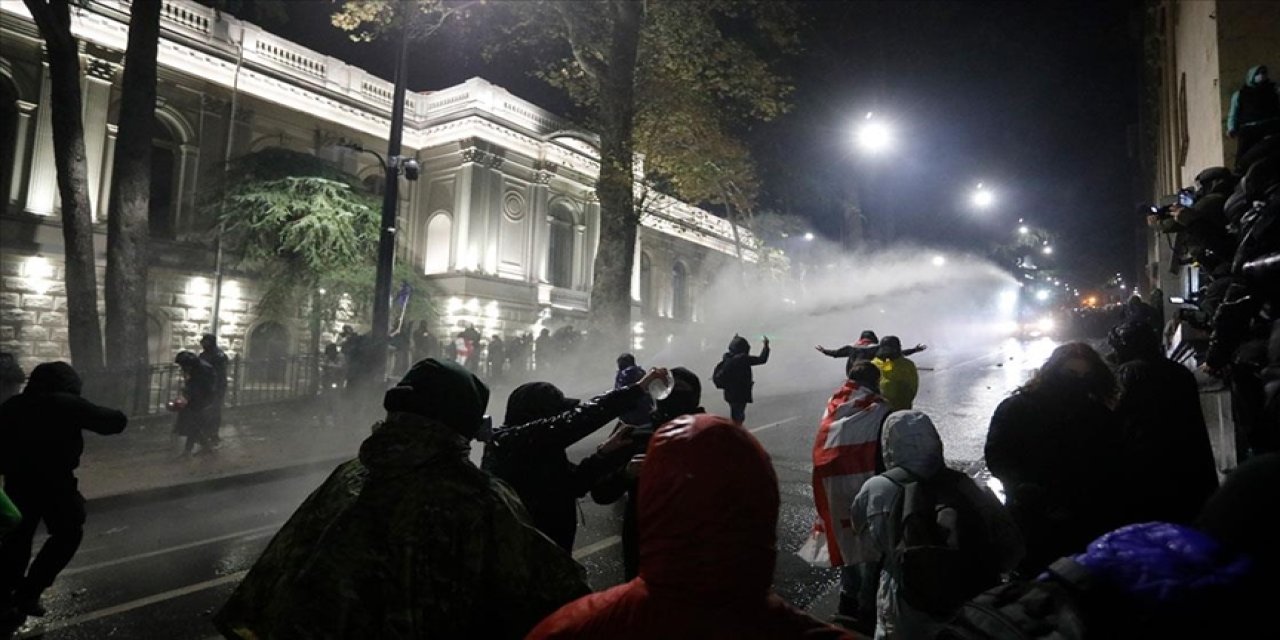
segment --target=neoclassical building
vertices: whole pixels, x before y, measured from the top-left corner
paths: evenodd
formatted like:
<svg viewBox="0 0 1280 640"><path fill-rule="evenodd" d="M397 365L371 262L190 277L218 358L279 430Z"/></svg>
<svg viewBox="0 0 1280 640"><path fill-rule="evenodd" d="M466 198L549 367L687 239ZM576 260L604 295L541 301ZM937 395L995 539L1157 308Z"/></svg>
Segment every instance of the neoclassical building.
<svg viewBox="0 0 1280 640"><path fill-rule="evenodd" d="M594 186L599 167L595 136L483 79L474 78L454 87L407 95L403 155L417 158L423 169L419 181L402 183L396 260L422 270L436 285L442 313L437 330L444 334L469 321L486 333L512 334L573 323L586 315L600 225ZM381 152L388 134L392 85L369 73L187 0L166 0L163 10L150 218L153 251L149 282L149 338L153 362L167 361L177 349L190 348L209 326L214 302L214 223L196 206L198 193L222 171L225 159L278 146L323 157L378 189L383 171L376 159L339 144L352 142ZM20 0L0 1L0 349L15 352L26 362L68 357L61 245L46 72L38 31ZM738 259L729 222L660 193L636 193L644 206L632 284L635 342L670 331L674 322L698 321L698 292L724 263ZM73 17L73 31L82 43L83 111L90 188L101 269L105 267L105 234L129 5L128 0L92 0ZM229 350L253 358L299 352L306 343L302 324L258 317L254 304L256 287L252 274L232 273L220 293L220 337ZM754 240L742 229L745 259L755 260Z"/></svg>

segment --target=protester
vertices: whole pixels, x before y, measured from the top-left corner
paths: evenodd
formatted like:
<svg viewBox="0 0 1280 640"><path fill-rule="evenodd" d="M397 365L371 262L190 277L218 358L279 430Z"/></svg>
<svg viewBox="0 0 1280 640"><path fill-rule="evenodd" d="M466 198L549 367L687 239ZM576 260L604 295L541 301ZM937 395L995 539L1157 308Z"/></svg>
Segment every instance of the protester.
<svg viewBox="0 0 1280 640"><path fill-rule="evenodd" d="M1127 444L1127 463L1133 473L1133 506L1129 516L1133 521L1191 522L1218 485L1215 462L1200 404L1198 384L1189 370L1169 360L1160 349L1159 337L1150 325L1139 322L1117 326L1108 337L1113 350L1120 390L1116 413Z"/></svg>
<svg viewBox="0 0 1280 640"><path fill-rule="evenodd" d="M628 461L626 465L607 475L591 489L592 499L598 504L612 504L625 495L626 499L621 533L624 571L624 580L630 580L638 575L639 567L638 516L638 478L643 466L644 454L653 432L652 425L660 426L680 416L706 413L701 405L701 383L697 375L685 367L676 367L669 370L674 385L669 395L656 403L656 410L648 420L649 424L638 428L631 435L631 441L622 457Z"/></svg>
<svg viewBox="0 0 1280 640"><path fill-rule="evenodd" d="M555 348L550 331L544 327L535 341L535 354L536 370L544 372L548 370L553 366L555 360Z"/></svg>
<svg viewBox="0 0 1280 640"><path fill-rule="evenodd" d="M229 359L223 350L217 346L216 337L212 334L204 334L200 342L202 350L198 357L204 362L212 367L214 374L214 394L209 409L209 435L211 440L216 443L220 440L220 428L222 424L222 414L228 383L228 376L227 372Z"/></svg>
<svg viewBox="0 0 1280 640"><path fill-rule="evenodd" d="M846 372L856 361L875 359L879 346L879 339L873 330L864 330L857 341L834 350L825 348L820 345L816 346L816 350L830 357L846 357ZM914 347L903 351L903 356L909 356L927 349L926 345L918 344Z"/></svg>
<svg viewBox="0 0 1280 640"><path fill-rule="evenodd" d="M431 331L428 323L425 319L418 322L417 329L411 335L415 361L427 358L438 358L440 355L440 345L438 340Z"/></svg>
<svg viewBox="0 0 1280 640"><path fill-rule="evenodd" d="M886 336L879 344L876 357L872 362L879 368L881 376L880 393L888 400L890 411L897 411L911 409L919 386L918 373L915 363L907 357L901 346L899 338L895 336Z"/></svg>
<svg viewBox="0 0 1280 640"><path fill-rule="evenodd" d="M488 373L490 380L495 381L500 380L503 376L506 359L506 349L503 341L499 335L495 334L490 339L487 350L487 361Z"/></svg>
<svg viewBox="0 0 1280 640"><path fill-rule="evenodd" d="M650 443L640 480L640 575L626 583L569 603L538 625L528 636L529 640L559 639L648 640L659 638L686 638L762 640L853 638L849 634L824 624L795 609L771 592L776 556L779 501L778 483L768 455L752 435L739 425L724 418L705 414L678 418L659 428Z"/></svg>
<svg viewBox="0 0 1280 640"><path fill-rule="evenodd" d="M1227 131L1229 136L1237 140L1235 167L1238 173L1243 173L1242 160L1255 144L1270 134L1280 133L1280 87L1270 80L1267 67L1263 65L1256 65L1247 70L1244 83L1232 96L1227 117Z"/></svg>
<svg viewBox="0 0 1280 640"><path fill-rule="evenodd" d="M214 428L211 409L216 399L216 375L213 368L190 351L182 351L177 354L174 361L180 368L183 378L181 395L169 405L170 410L178 413L173 432L187 438L183 455L191 455L198 444L200 448L199 455L207 454L212 451L214 442L211 433Z"/></svg>
<svg viewBox="0 0 1280 640"><path fill-rule="evenodd" d="M1085 343L1070 343L1057 347L1033 378L1000 404L992 417L985 447L985 459L992 474L1003 483L1010 512L1026 539L1027 555L1020 568L1025 576L1033 575L1055 559L1080 548L1099 535L1122 523L1133 492L1120 426L1109 406L1116 397L1116 380L1099 355Z"/></svg>
<svg viewBox="0 0 1280 640"><path fill-rule="evenodd" d="M770 354L770 342L767 336L763 336L763 347L759 356L750 356L750 344L746 339L735 334L721 360L713 372L713 383L724 392L724 399L729 406L732 419L741 424L745 421L745 411L746 405L753 402L752 392L754 383L751 367L766 364Z"/></svg>
<svg viewBox="0 0 1280 640"><path fill-rule="evenodd" d="M534 525L566 551L572 551L577 525L577 499L583 496L605 476L624 464L629 458L626 446L630 441L631 428L620 429L598 447L596 452L575 464L568 460L566 448L591 434L634 406L648 382L667 375L664 369L654 368L634 385L614 390L585 402L565 397L558 388L548 382L532 382L517 387L508 398L504 426L494 432L485 450L481 467L507 482L520 497Z"/></svg>
<svg viewBox="0 0 1280 640"><path fill-rule="evenodd" d="M83 536L85 509L75 472L84 448L83 429L107 436L124 431L128 420L122 412L97 405L81 397L82 381L74 369L64 362L48 362L34 368L23 392L0 404L0 473L4 478L4 490L23 515L20 525L0 541L0 616L5 622L20 624L25 616L44 616L40 597L75 555ZM29 568L33 539L41 521L49 535Z"/></svg>
<svg viewBox="0 0 1280 640"><path fill-rule="evenodd" d="M866 481L855 498L851 516L866 557L882 561L877 598L875 638L930 638L953 609L999 581L1001 572L1012 569L1012 554L1000 554L995 543L1001 509L995 498L981 490L965 473L945 468L942 442L929 416L918 411L898 411L884 420L882 443L885 472ZM1012 521L1004 529L1013 529Z"/></svg>
<svg viewBox="0 0 1280 640"><path fill-rule="evenodd" d="M1157 333L1164 328L1158 311L1150 304L1145 303L1140 295L1135 294L1128 299L1125 307L1124 316L1126 323L1140 323L1148 325L1154 329ZM1159 298L1154 297L1153 290L1153 303L1159 304Z"/></svg>
<svg viewBox="0 0 1280 640"><path fill-rule="evenodd" d="M874 618L876 565L864 566L868 556L852 527L850 512L855 497L866 480L882 470L879 451L881 425L889 412L887 400L879 395L880 370L869 361L858 361L848 370L848 378L829 399L817 433L813 450L813 493L818 516L810 536L817 546L824 545L831 566L841 568L841 591L838 611L845 626L870 634Z"/></svg>
<svg viewBox="0 0 1280 640"><path fill-rule="evenodd" d="M614 388L618 389L637 383L645 374L644 369L636 364L634 354L624 353L617 358L617 371L615 375ZM622 423L638 427L644 427L650 425L650 416L654 409L654 399L646 393L638 399L634 407L621 415L619 419Z"/></svg>
<svg viewBox="0 0 1280 640"><path fill-rule="evenodd" d="M561 605L589 592L580 566L531 526L513 491L469 462L469 442L481 428L490 391L479 379L456 363L427 359L416 363L383 399L387 414L361 446L358 458L343 464L303 503L268 546L213 621L227 638L522 638L534 624Z"/></svg>

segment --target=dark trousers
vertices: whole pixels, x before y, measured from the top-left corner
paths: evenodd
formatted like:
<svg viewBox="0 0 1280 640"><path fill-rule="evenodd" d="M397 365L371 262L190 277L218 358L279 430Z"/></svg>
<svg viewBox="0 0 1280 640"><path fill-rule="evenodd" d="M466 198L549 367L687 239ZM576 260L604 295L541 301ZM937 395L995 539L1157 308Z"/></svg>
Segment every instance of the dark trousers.
<svg viewBox="0 0 1280 640"><path fill-rule="evenodd" d="M36 598L53 583L56 577L73 558L82 540L85 517L84 500L74 484L58 489L24 487L10 478L5 489L24 516L19 526L0 541L0 601L11 597L20 600ZM41 520L45 525L49 537L30 566L34 535Z"/></svg>
<svg viewBox="0 0 1280 640"><path fill-rule="evenodd" d="M881 569L879 561L854 565L841 566L841 580L839 614L869 620L875 620L877 593Z"/></svg>
<svg viewBox="0 0 1280 640"><path fill-rule="evenodd" d="M746 403L728 403L730 410L730 416L732 420L740 424L745 423L745 415Z"/></svg>

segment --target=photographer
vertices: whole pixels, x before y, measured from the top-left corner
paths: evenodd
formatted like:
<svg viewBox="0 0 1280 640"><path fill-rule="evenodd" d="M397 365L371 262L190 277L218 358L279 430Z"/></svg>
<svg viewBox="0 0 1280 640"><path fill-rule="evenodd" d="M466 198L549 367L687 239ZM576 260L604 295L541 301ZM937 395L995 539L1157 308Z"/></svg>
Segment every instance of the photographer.
<svg viewBox="0 0 1280 640"><path fill-rule="evenodd" d="M1231 257L1234 253L1234 244L1227 230L1224 206L1235 185L1234 176L1224 167L1214 167L1204 170L1196 176L1194 189L1180 191L1176 203L1168 207L1155 208L1147 216L1148 225L1164 233L1174 235L1174 262L1169 266L1172 273L1182 264L1195 263L1201 267L1203 273L1211 278L1224 275L1229 271Z"/></svg>

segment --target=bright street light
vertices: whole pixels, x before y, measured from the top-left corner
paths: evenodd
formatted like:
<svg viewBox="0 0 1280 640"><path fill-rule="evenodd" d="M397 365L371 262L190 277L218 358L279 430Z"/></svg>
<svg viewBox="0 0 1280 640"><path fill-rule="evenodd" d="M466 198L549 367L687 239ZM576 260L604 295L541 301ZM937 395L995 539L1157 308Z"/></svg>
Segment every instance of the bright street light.
<svg viewBox="0 0 1280 640"><path fill-rule="evenodd" d="M1042 248L1042 253L1046 255L1050 255L1054 252L1052 246L1046 245Z"/></svg>
<svg viewBox="0 0 1280 640"><path fill-rule="evenodd" d="M804 237L804 240L808 241L812 241L815 237L813 233L811 232L806 232L803 237Z"/></svg>
<svg viewBox="0 0 1280 640"><path fill-rule="evenodd" d="M972 204L979 208L989 208L994 202L994 195L991 191L984 188L982 183L978 183L971 197Z"/></svg>
<svg viewBox="0 0 1280 640"><path fill-rule="evenodd" d="M1042 301L1047 300L1049 296L1049 292L1045 289L1041 289L1036 292L1035 296L1037 300Z"/></svg>
<svg viewBox="0 0 1280 640"><path fill-rule="evenodd" d="M1020 235L1024 235L1028 234L1030 230L1028 226L1024 225L1023 225L1018 228L1018 232Z"/></svg>
<svg viewBox="0 0 1280 640"><path fill-rule="evenodd" d="M872 120L873 113L868 112L864 121L859 127L856 136L857 144L864 152L876 154L886 151L892 142L892 132L886 123L876 120Z"/></svg>
<svg viewBox="0 0 1280 640"><path fill-rule="evenodd" d="M941 267L945 265L946 261L944 256L940 255L934 255L931 261L932 265L936 267Z"/></svg>

